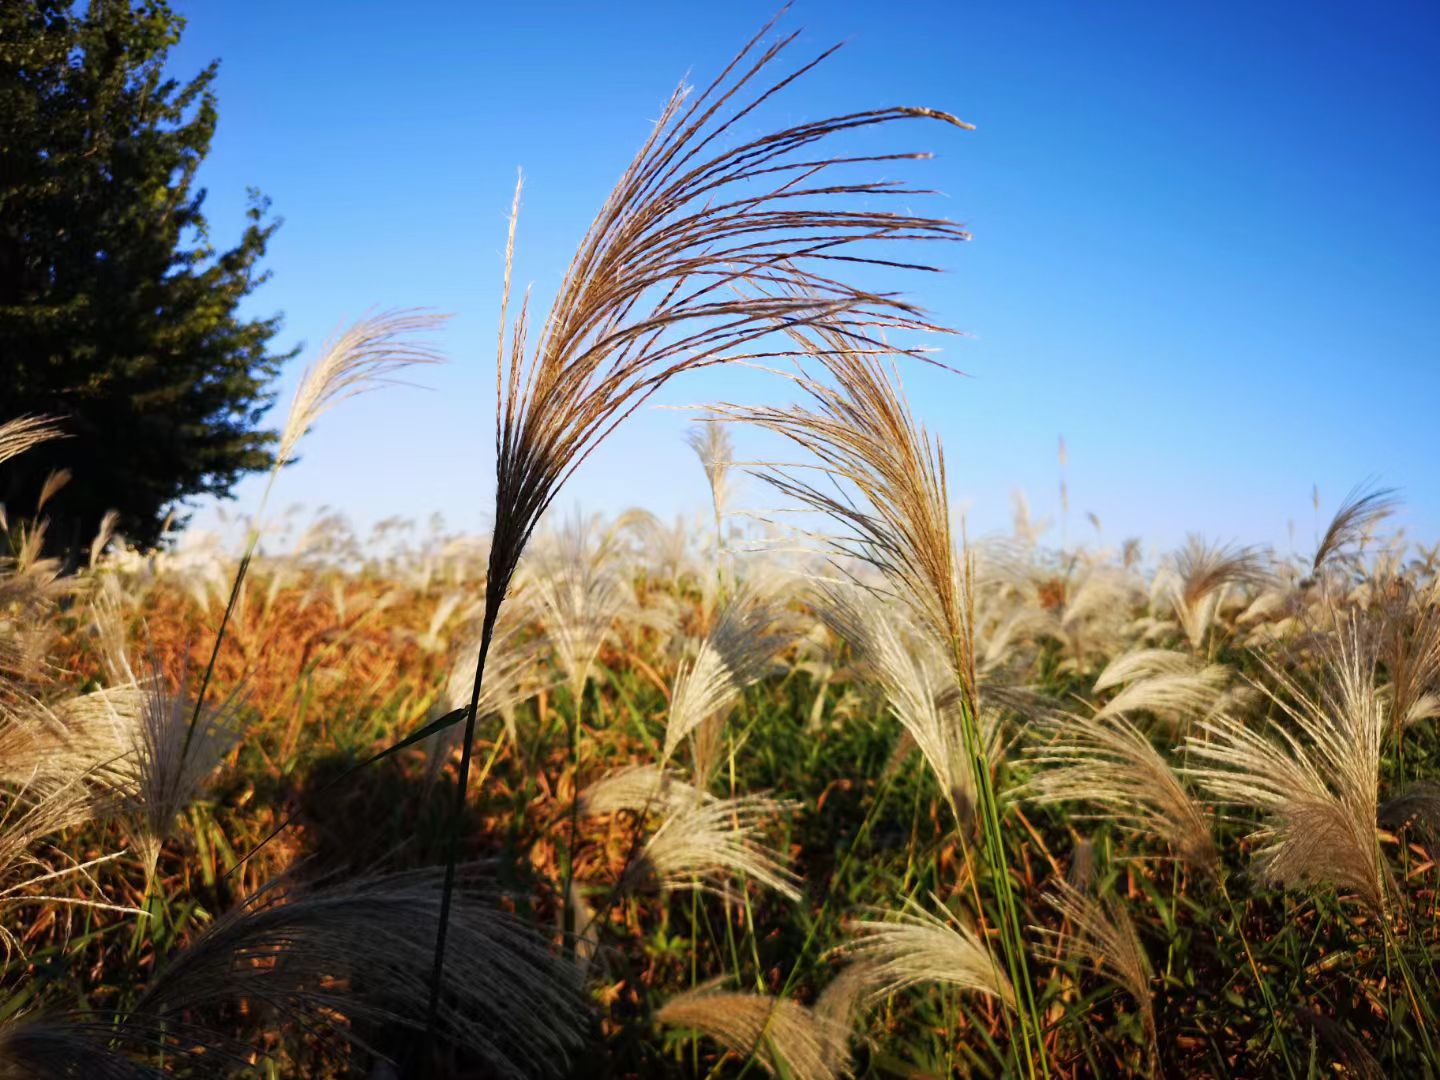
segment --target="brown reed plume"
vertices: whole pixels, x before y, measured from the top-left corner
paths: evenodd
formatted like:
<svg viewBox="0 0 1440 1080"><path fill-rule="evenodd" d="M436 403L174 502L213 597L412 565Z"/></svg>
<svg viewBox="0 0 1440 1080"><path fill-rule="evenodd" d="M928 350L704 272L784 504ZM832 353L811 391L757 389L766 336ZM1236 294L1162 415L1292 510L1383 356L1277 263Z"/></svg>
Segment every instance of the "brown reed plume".
<svg viewBox="0 0 1440 1080"><path fill-rule="evenodd" d="M922 194L895 181L856 181L834 176L835 169L924 157L917 153L828 155L817 147L846 132L909 119L930 119L966 128L955 116L927 108L889 107L805 122L725 147L738 124L835 50L775 77L773 65L798 34L763 45L773 20L701 92L678 88L583 238L531 348L528 302L509 326L510 278L520 191L517 187L506 251L497 364L496 494L482 635L457 780L448 866L454 867L467 785L475 716L490 634L529 537L562 485L603 438L671 378L686 370L733 360L788 354L794 350L762 342L778 324L803 325L826 319L857 334L925 326L917 309L896 296L868 291L833 275L862 265L935 269L864 250L878 243L959 240L967 235L951 221L846 205L850 201ZM432 1013L444 965L447 917L442 907L432 983Z"/></svg>
<svg viewBox="0 0 1440 1080"><path fill-rule="evenodd" d="M1379 522L1393 514L1400 507L1401 502L1395 489L1375 488L1372 482L1363 482L1349 492L1332 519L1317 547L1311 566L1311 573L1317 573L1344 548L1362 542Z"/></svg>

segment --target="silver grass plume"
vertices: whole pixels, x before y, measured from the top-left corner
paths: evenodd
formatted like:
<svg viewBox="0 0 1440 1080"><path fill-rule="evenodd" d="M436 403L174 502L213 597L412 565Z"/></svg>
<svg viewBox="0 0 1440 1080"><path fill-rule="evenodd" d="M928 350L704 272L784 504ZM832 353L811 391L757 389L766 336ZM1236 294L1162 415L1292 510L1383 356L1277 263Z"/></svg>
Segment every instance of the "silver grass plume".
<svg viewBox="0 0 1440 1080"><path fill-rule="evenodd" d="M926 759L958 821L967 821L975 803L975 776L966 748L959 710L960 690L952 671L929 633L904 624L868 589L831 584L821 589L820 617L833 633L852 648L859 666L883 691L889 710ZM988 760L993 760L1000 743L999 711L985 708L980 709L981 736Z"/></svg>
<svg viewBox="0 0 1440 1080"><path fill-rule="evenodd" d="M1194 535L1187 538L1186 545L1173 555L1157 577L1155 587L1170 605L1180 626L1192 648L1199 650L1228 591L1233 587L1262 586L1270 580L1265 551L1258 547L1240 547L1209 544L1201 537Z"/></svg>
<svg viewBox="0 0 1440 1080"><path fill-rule="evenodd" d="M767 995L723 990L723 977L672 997L654 1014L660 1023L701 1032L741 1058L756 1060L769 1074L801 1080L834 1080L846 1073L833 1065L829 1052L835 1038L816 1015L799 1002Z"/></svg>
<svg viewBox="0 0 1440 1080"><path fill-rule="evenodd" d="M765 825L791 805L758 794L722 799L709 800L670 810L645 844L637 859L625 870L623 884L631 890L654 886L672 890L685 889L723 893L735 876L752 880L794 901L800 900L799 879L788 867L786 857L765 845L761 838Z"/></svg>
<svg viewBox="0 0 1440 1080"><path fill-rule="evenodd" d="M1099 564L1080 567L1075 578L1067 576L1059 607L1053 613L1055 625L1051 633L1060 643L1063 657L1062 670L1079 672L1088 671L1097 658L1106 658L1123 648L1129 628L1129 615L1140 596L1134 576L1123 569Z"/></svg>
<svg viewBox="0 0 1440 1080"><path fill-rule="evenodd" d="M35 701L22 710L6 712L0 719L0 780L17 783L66 780L84 772L110 785L135 776L136 759L133 753L145 710L146 690L138 686L120 686L66 698L48 705Z"/></svg>
<svg viewBox="0 0 1440 1080"><path fill-rule="evenodd" d="M733 465L733 446L728 429L724 423L708 422L693 426L686 434L686 441L701 463L710 490L715 529L715 546L717 561L724 548L724 521L728 514L732 492L730 476Z"/></svg>
<svg viewBox="0 0 1440 1080"><path fill-rule="evenodd" d="M526 580L543 623L546 636L575 701L579 702L599 653L612 634L615 622L629 601L626 584L616 569L612 537L603 534L594 539L595 523L576 518L565 523L532 558Z"/></svg>
<svg viewBox="0 0 1440 1080"><path fill-rule="evenodd" d="M515 740L514 710L551 684L541 670L541 642L527 638L524 619L509 617L517 609L511 608L495 633L485 679L477 705L477 720L498 714L502 717L508 737ZM479 639L471 633L463 638L464 645L454 652L449 673L441 691L431 708L432 720L469 704L473 679L473 660ZM430 751L430 761L437 768L459 744L461 735L459 727L451 727L441 734Z"/></svg>
<svg viewBox="0 0 1440 1080"><path fill-rule="evenodd" d="M73 476L72 471L66 468L52 470L48 473L36 500L34 511L37 515L42 511L45 505L69 483Z"/></svg>
<svg viewBox="0 0 1440 1080"><path fill-rule="evenodd" d="M1231 705L1234 697L1229 691L1233 673L1227 665L1205 662L1191 654L1165 649L1140 649L1122 655L1111 661L1096 680L1093 688L1097 693L1120 686L1124 687L1098 711L1097 716L1103 718L1139 712L1148 712L1169 724L1178 727Z"/></svg>
<svg viewBox="0 0 1440 1080"><path fill-rule="evenodd" d="M753 424L783 436L812 455L823 480L812 483L790 470L774 469L761 477L802 506L828 517L837 531L820 539L833 555L867 564L879 572L883 589L901 599L919 625L942 645L974 715L974 657L964 574L951 526L942 454L937 440L916 420L900 385L892 354L837 325L790 332L807 357L831 376L834 386L802 366L794 382L809 404L783 407L718 404L711 407L728 420Z"/></svg>
<svg viewBox="0 0 1440 1080"><path fill-rule="evenodd" d="M1036 926L1049 958L1062 964L1072 959L1079 959L1114 981L1134 999L1139 1007L1153 1062L1158 1059L1157 1033L1155 1027L1151 964L1123 900L1112 894L1098 899L1060 880L1045 900L1069 924L1062 932Z"/></svg>
<svg viewBox="0 0 1440 1080"><path fill-rule="evenodd" d="M578 795L580 813L594 815L626 811L637 813L682 811L698 804L717 801L714 797L677 777L660 765L640 764L619 768L587 786Z"/></svg>
<svg viewBox="0 0 1440 1080"><path fill-rule="evenodd" d="M1184 770L1222 804L1250 807L1266 815L1250 837L1262 844L1256 858L1261 878L1293 888L1323 882L1354 891L1376 912L1384 911L1385 872L1377 837L1379 775L1387 718L1377 686L1373 644L1361 631L1356 617L1344 618L1333 637L1324 643L1317 687L1310 693L1294 678L1267 663L1272 687L1261 687L1282 715L1268 720L1266 732L1256 731L1232 716L1220 716L1200 723L1200 732L1185 741L1189 755L1203 764Z"/></svg>
<svg viewBox="0 0 1440 1080"><path fill-rule="evenodd" d="M1392 727L1398 734L1422 721L1440 716L1440 581L1433 580L1426 587L1418 587L1405 580L1387 582L1380 601L1367 617L1373 628L1379 659L1388 677L1386 688Z"/></svg>
<svg viewBox="0 0 1440 1080"><path fill-rule="evenodd" d="M265 888L222 917L161 969L137 1005L137 1011L157 1015L243 1002L302 1028L325 1024L348 1036L348 1024L424 1029L433 944L441 898L441 874L437 868L353 880L304 889L284 881ZM586 1008L575 969L552 953L543 935L499 907L483 867L460 867L449 931L454 944L439 1006L439 1030L447 1040L481 1057L491 1075L519 1078L564 1074L570 1054L580 1045Z"/></svg>
<svg viewBox="0 0 1440 1080"><path fill-rule="evenodd" d="M239 739L238 697L233 695L217 703L197 703L190 693L188 671L175 692L168 691L164 677L156 672L145 687L141 713L132 746L134 781L125 791L132 838L145 866L148 881L153 877L162 845L173 833L177 817L193 802L221 761Z"/></svg>
<svg viewBox="0 0 1440 1080"><path fill-rule="evenodd" d="M53 439L65 437L56 418L45 416L22 416L0 424L0 463L20 455L39 444Z"/></svg>
<svg viewBox="0 0 1440 1080"><path fill-rule="evenodd" d="M138 909L110 903L89 873L95 867L121 857L119 852L77 862L56 848L58 867L34 854L39 843L55 833L105 815L107 808L89 783L90 776L82 774L58 783L38 782L10 794L0 812L0 910L32 904L55 904L139 915ZM76 878L92 888L98 900L53 893L54 884L63 879L72 885ZM0 944L8 960L13 952L24 953L20 938L0 919Z"/></svg>
<svg viewBox="0 0 1440 1080"><path fill-rule="evenodd" d="M824 1057L827 1065L844 1076L850 1073L850 1043L856 1032L857 1022L877 981L877 968L873 963L853 959L841 967L819 994L812 1009L825 1037Z"/></svg>
<svg viewBox="0 0 1440 1080"><path fill-rule="evenodd" d="M443 363L441 355L417 336L431 333L445 323L447 316L416 310L396 310L365 317L325 343L321 358L306 370L296 391L275 455L275 469L289 461L303 436L323 414L343 400L395 381L395 376L409 366Z"/></svg>
<svg viewBox="0 0 1440 1080"><path fill-rule="evenodd" d="M744 689L767 674L776 655L792 638L780 625L779 614L753 590L741 585L720 610L710 631L704 636L694 657L682 662L673 682L662 757L668 761L687 736L695 735L709 727L710 739L696 739L696 775L702 787L714 764L715 749L713 745L725 720Z"/></svg>
<svg viewBox="0 0 1440 1080"><path fill-rule="evenodd" d="M1123 716L1091 717L1070 714L1044 718L1033 726L1039 742L1027 752L1036 769L1019 794L1041 804L1066 803L1087 804L1095 808L1094 817L1109 821L1137 838L1160 838L1175 855L1202 872L1213 874L1219 865L1211 825L1202 806L1186 789L1179 776L1147 735Z"/></svg>
<svg viewBox="0 0 1440 1080"><path fill-rule="evenodd" d="M903 911L893 912L875 911L876 917L858 921L856 937L844 950L869 966L875 975L871 996L881 996L922 984L939 983L989 996L1013 1008L1015 1003L1014 990L1001 965L980 936L968 926L957 923L939 900L931 897L943 918L908 897Z"/></svg>
<svg viewBox="0 0 1440 1080"><path fill-rule="evenodd" d="M95 536L92 539L89 550L88 566L91 571L95 570L101 561L106 549L117 536L117 530L119 522L119 513L114 510L109 510L103 515Z"/></svg>

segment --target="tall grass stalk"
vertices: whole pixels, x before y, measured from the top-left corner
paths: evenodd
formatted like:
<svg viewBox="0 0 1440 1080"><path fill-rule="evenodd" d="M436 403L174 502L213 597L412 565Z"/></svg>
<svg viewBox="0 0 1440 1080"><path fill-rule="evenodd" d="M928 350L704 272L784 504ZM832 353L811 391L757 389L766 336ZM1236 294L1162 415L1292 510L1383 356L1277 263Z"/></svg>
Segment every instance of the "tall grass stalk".
<svg viewBox="0 0 1440 1080"><path fill-rule="evenodd" d="M828 518L839 530L821 541L839 559L866 562L884 576L883 589L903 601L944 650L959 688L956 704L963 752L973 780L982 854L994 899L1005 967L1020 999L1016 1013L1019 1038L1011 1043L1018 1068L1028 1075L1049 1074L1041 1019L1029 978L1021 916L1012 889L1000 808L993 781L992 764L979 727L979 694L975 660L972 563L952 533L943 454L938 441L916 420L906 400L888 348L842 324L788 329L803 355L830 377L827 382L800 361L793 379L808 404L784 407L717 404L710 407L728 420L750 423L784 436L810 454L831 488L804 478L796 470L770 469L760 475L781 493ZM952 802L963 852L970 861L966 814ZM979 892L979 874L970 874L977 919L985 920L987 910Z"/></svg>
<svg viewBox="0 0 1440 1080"><path fill-rule="evenodd" d="M894 181L815 181L834 167L918 158L922 153L814 157L815 146L842 132L918 117L960 126L954 116L925 108L887 107L797 125L721 150L735 125L834 51L828 50L768 84L761 80L797 33L762 46L773 20L699 93L678 89L586 233L530 350L528 297L511 326L508 309L520 186L516 190L506 247L496 374L497 413L495 513L486 584L485 620L492 627L528 540L563 484L606 436L671 378L687 370L735 360L788 355L791 349L766 347L777 321L802 326L824 319L863 332L928 327L916 308L892 294L874 293L833 277L841 266L900 264L849 249L882 241L957 240L965 233L949 221L894 212L840 208L855 198L909 197L921 193ZM473 707L467 714L447 866L454 867L469 776L469 751L475 720ZM432 1010L445 965L446 907L442 909L435 950ZM477 660L473 700L478 699L488 641L484 640ZM738 288L756 279L772 287L762 294Z"/></svg>
<svg viewBox="0 0 1440 1080"><path fill-rule="evenodd" d="M319 360L307 370L298 387L262 494L247 529L245 543L196 696L194 708L182 747L182 758L188 753L224 639L261 537L263 517L279 473L293 457L299 443L319 417L343 400L390 383L395 375L410 366L440 363L441 355L418 337L439 328L448 316L413 310L397 310L362 319L328 342Z"/></svg>

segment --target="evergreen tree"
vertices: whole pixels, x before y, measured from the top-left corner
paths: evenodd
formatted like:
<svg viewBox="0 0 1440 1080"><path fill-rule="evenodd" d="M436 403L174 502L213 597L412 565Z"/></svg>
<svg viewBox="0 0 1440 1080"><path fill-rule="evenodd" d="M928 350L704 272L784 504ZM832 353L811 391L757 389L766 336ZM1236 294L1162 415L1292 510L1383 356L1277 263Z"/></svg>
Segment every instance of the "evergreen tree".
<svg viewBox="0 0 1440 1080"><path fill-rule="evenodd" d="M185 22L161 0L94 0L82 10L67 0L0 2L0 420L33 413L56 416L67 436L10 463L0 477L0 497L12 515L30 512L51 470L70 469L72 479L46 507L58 543L71 548L87 543L107 509L119 511L121 531L144 544L156 541L166 511L197 493L225 494L242 474L269 466L271 434L255 428L273 398L267 387L285 358L268 352L280 318L242 319L238 307L268 276L259 265L278 222L267 217L268 203L252 190L247 223L237 245L218 251L211 241L194 175L209 150L217 119L214 62L182 87L163 70Z"/></svg>

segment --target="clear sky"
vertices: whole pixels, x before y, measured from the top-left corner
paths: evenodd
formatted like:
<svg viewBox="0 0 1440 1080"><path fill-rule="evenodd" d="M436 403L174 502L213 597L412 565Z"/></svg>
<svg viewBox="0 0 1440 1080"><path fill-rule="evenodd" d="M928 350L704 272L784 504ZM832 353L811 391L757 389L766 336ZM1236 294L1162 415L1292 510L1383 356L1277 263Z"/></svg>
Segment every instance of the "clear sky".
<svg viewBox="0 0 1440 1080"><path fill-rule="evenodd" d="M926 208L967 223L975 239L945 255L949 274L906 279L914 298L967 336L946 342L945 357L970 377L916 370L906 383L917 409L944 439L953 495L977 533L1008 526L1011 490L1024 489L1037 517L1058 516L1058 437L1068 443L1071 538L1087 535L1092 510L1112 542L1133 534L1164 547L1191 531L1289 548L1288 522L1303 549L1315 534L1314 484L1326 517L1350 486L1371 474L1403 490L1410 533L1440 539L1436 409L1440 396L1440 9L1433 4L874 3L801 0L781 25L803 28L806 53L844 39L848 45L768 112L775 126L883 104L932 105L974 122L975 132L912 124L889 137L893 148L936 151L903 175L946 193ZM275 273L250 310L286 313L282 345L307 345L282 393L332 328L375 307L427 305L457 314L443 341L453 362L418 377L428 389L396 388L345 404L316 427L276 499L344 510L359 523L443 511L453 528L482 529L492 486L494 338L504 234L517 167L526 171L516 280L551 290L585 226L680 78L707 79L774 11L774 2L502 4L178 0L190 23L172 62L180 76L219 56L220 128L201 176L217 241L237 235L246 185L260 186L284 220L268 262ZM704 478L682 441L686 414L648 409L631 420L577 475L562 503L609 511L637 503L665 515L704 506ZM663 399L674 405L754 393L721 371L675 382ZM252 507L260 488L247 481L235 509Z"/></svg>

